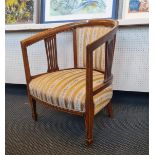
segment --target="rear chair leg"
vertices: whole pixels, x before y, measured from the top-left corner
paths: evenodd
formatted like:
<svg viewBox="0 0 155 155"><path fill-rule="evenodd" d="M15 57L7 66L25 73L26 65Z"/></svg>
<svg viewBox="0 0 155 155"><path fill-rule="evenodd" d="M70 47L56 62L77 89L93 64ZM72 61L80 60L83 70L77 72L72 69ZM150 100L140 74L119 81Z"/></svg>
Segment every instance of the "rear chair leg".
<svg viewBox="0 0 155 155"><path fill-rule="evenodd" d="M113 118L113 113L111 101L110 101L107 106L107 108L106 106L107 112L109 117Z"/></svg>
<svg viewBox="0 0 155 155"><path fill-rule="evenodd" d="M31 107L32 112L32 116L33 120L37 121L37 117L36 108L36 99L35 101L32 97L28 97L31 99L29 99Z"/></svg>

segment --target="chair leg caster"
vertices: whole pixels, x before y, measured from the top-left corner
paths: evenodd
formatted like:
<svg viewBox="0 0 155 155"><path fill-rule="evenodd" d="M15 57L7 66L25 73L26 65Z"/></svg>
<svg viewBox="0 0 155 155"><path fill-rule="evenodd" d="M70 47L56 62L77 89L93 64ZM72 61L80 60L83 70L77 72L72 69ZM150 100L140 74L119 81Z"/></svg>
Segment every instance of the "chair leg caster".
<svg viewBox="0 0 155 155"><path fill-rule="evenodd" d="M37 121L37 114L32 114L32 117L34 121Z"/></svg>

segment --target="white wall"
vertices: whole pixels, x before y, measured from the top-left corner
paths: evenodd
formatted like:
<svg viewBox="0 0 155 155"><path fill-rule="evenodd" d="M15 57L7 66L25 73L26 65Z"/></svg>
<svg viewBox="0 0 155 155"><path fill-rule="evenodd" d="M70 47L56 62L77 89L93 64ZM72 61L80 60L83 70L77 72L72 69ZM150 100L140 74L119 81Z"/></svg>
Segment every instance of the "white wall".
<svg viewBox="0 0 155 155"><path fill-rule="evenodd" d="M148 26L132 26L128 27L120 27L117 36L116 48L115 53L113 66L114 82L113 81L114 90L137 91L144 92L148 92L149 90L148 82L149 78L149 64L148 60L149 54L149 41L148 30L149 30ZM6 32L6 83L25 84L25 77L23 65L22 56L20 45L20 40L21 40L36 33L37 32L33 32L26 31L24 32ZM73 58L72 37L71 33L63 33L58 35L58 56L59 60L58 60L60 68L73 67ZM30 61L32 73L35 74L43 72L47 70L46 63L46 57L44 49L44 44L41 42L29 48Z"/></svg>

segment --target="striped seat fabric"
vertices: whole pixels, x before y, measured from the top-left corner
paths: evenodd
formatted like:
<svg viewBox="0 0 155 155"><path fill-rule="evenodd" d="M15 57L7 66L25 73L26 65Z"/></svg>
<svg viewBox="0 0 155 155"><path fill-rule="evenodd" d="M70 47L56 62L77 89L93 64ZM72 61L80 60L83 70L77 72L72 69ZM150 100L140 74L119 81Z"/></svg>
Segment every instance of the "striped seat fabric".
<svg viewBox="0 0 155 155"><path fill-rule="evenodd" d="M30 82L29 86L31 95L41 100L42 101L46 102L55 106L67 109L76 111L85 112L85 104L86 84L86 69L71 69L69 70L64 70L45 74L34 79ZM110 86L105 89L96 95L94 97L95 112L94 114L98 113L102 108L106 106L112 97L112 86ZM94 89L103 83L104 76L101 72L93 71L93 89Z"/></svg>

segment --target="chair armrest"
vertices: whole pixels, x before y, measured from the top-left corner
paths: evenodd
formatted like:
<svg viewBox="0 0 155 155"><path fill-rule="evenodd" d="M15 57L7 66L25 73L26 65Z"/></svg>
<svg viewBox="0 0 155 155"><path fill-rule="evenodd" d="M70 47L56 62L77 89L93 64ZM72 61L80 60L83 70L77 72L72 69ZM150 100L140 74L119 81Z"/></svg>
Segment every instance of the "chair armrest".
<svg viewBox="0 0 155 155"><path fill-rule="evenodd" d="M113 57L115 44L116 34L118 27L118 21L117 24L113 27L111 31L97 40L88 45L87 44L86 51L86 102L90 103L93 99L93 95L96 94L107 87L112 83L112 77L111 70ZM98 48L99 47L105 43L106 44L105 57L105 74L104 78L103 85L101 85L98 89L93 91L93 54L94 50Z"/></svg>
<svg viewBox="0 0 155 155"><path fill-rule="evenodd" d="M31 73L30 75L30 70L28 58L27 51L27 47L40 41L43 40L45 41L45 45L47 58L48 64L48 71L53 71L58 70L58 66L56 58L55 60L54 58L57 57L56 40L56 35L57 33L67 31L72 30L79 24L77 23L70 23L72 24L68 24L53 28L46 30L42 32L40 32L32 36L21 41L21 46L22 50L23 58L24 65L26 78L27 84L29 83L32 78ZM51 59L51 55L55 57ZM53 60L53 64L51 63Z"/></svg>
<svg viewBox="0 0 155 155"><path fill-rule="evenodd" d="M33 36L21 41L20 43L21 43L22 54L23 58L24 67L26 80L26 82L28 85L30 81L35 78L39 76L47 73L47 72L40 74L35 75L33 76L31 75L29 61L27 51L27 47L35 43L36 43L36 42L29 44L27 44L28 39L29 41L36 35L33 35Z"/></svg>
<svg viewBox="0 0 155 155"><path fill-rule="evenodd" d="M113 76L112 74L111 77L108 78L107 81L104 81L103 84L100 85L96 87L93 91L93 97L95 95L107 87L112 84Z"/></svg>
<svg viewBox="0 0 155 155"><path fill-rule="evenodd" d="M25 71L26 79L27 84L34 78L40 75L32 76L31 77L29 62L27 52L27 47L38 42L42 40L44 40L46 52L47 58L48 70L47 72L58 70L57 57L57 52L56 41L56 37L55 30L54 32L51 28L50 30L46 30L42 32L36 34L30 37L25 39L20 42L21 44L22 53L23 57L24 67ZM43 74L45 74L44 72Z"/></svg>
<svg viewBox="0 0 155 155"><path fill-rule="evenodd" d="M31 76L29 62L27 52L27 46L24 44L23 44L22 40L20 43L21 43L22 54L23 58L24 67L26 79L26 82L28 85L32 77Z"/></svg>

